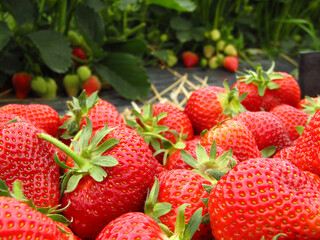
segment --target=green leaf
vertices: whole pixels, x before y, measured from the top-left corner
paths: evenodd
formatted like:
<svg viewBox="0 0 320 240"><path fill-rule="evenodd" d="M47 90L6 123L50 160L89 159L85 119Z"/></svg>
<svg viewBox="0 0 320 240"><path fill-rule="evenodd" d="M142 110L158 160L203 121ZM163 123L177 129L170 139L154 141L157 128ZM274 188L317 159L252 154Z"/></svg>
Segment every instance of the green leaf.
<svg viewBox="0 0 320 240"><path fill-rule="evenodd" d="M82 174L75 174L77 175L72 175L69 179L67 185L65 193L66 191L66 193L74 191L77 187L79 182L83 176Z"/></svg>
<svg viewBox="0 0 320 240"><path fill-rule="evenodd" d="M93 153L93 156L100 156L105 152L115 146L119 143L119 140L117 139L111 138L113 139L109 139L104 142L95 149Z"/></svg>
<svg viewBox="0 0 320 240"><path fill-rule="evenodd" d="M195 169L198 167L198 163L189 153L182 149L181 152L181 156L184 161L193 168L195 168Z"/></svg>
<svg viewBox="0 0 320 240"><path fill-rule="evenodd" d="M92 164L104 167L113 167L119 164L119 163L114 157L108 156L100 156L102 157L92 158L91 162Z"/></svg>
<svg viewBox="0 0 320 240"><path fill-rule="evenodd" d="M1 4L3 4L4 8L8 10L13 16L16 22L19 26L21 26L27 23L29 23L34 24L38 18L38 13L39 11L37 6L36 1L30 0L22 0L24 1L18 0L5 0L7 1L2 1Z"/></svg>
<svg viewBox="0 0 320 240"><path fill-rule="evenodd" d="M191 12L195 10L197 6L196 5L193 1L189 0L147 0L147 4L154 4L171 9L178 11L185 12Z"/></svg>
<svg viewBox="0 0 320 240"><path fill-rule="evenodd" d="M48 217L50 217L53 221L58 222L65 224L68 224L72 222L67 219L67 218L60 214L49 214Z"/></svg>
<svg viewBox="0 0 320 240"><path fill-rule="evenodd" d="M277 148L276 146L271 146L267 147L261 150L262 157L264 158L268 158L270 157L276 152Z"/></svg>
<svg viewBox="0 0 320 240"><path fill-rule="evenodd" d="M190 31L177 31L176 34L177 39L182 43L188 42L188 41L192 40L192 36Z"/></svg>
<svg viewBox="0 0 320 240"><path fill-rule="evenodd" d="M214 179L218 180L222 179L220 178L223 177L224 173L216 169L209 169L205 171L207 172L206 173L214 178Z"/></svg>
<svg viewBox="0 0 320 240"><path fill-rule="evenodd" d="M159 217L164 215L170 212L172 207L170 203L163 202L161 203L156 203L154 206L154 214L156 218L160 218Z"/></svg>
<svg viewBox="0 0 320 240"><path fill-rule="evenodd" d="M102 79L108 83L114 88L125 98L133 100L140 99L138 98L145 99L149 95L150 87L150 81L145 69L139 64L136 58L132 55L124 53L110 53L103 61L99 63L94 65L95 70L96 70Z"/></svg>
<svg viewBox="0 0 320 240"><path fill-rule="evenodd" d="M4 51L0 52L0 72L2 72L8 75L12 75L23 70L24 67L21 61L21 60L23 57L23 52L21 51L7 51L8 44L9 46L11 42L12 41L10 41L3 50ZM2 33L0 29L0 31L1 35Z"/></svg>
<svg viewBox="0 0 320 240"><path fill-rule="evenodd" d="M0 22L0 33L1 31L0 38L0 51L6 46L13 34L8 27L6 23L2 22Z"/></svg>
<svg viewBox="0 0 320 240"><path fill-rule="evenodd" d="M144 40L136 38L134 39L130 39L126 41L118 42L107 42L103 47L104 50L108 52L116 52L127 53L140 57L146 52L147 48L147 44Z"/></svg>
<svg viewBox="0 0 320 240"><path fill-rule="evenodd" d="M305 128L304 126L297 126L295 127L297 131L299 134L299 135L303 135L302 134Z"/></svg>
<svg viewBox="0 0 320 240"><path fill-rule="evenodd" d="M94 180L98 182L102 182L107 175L107 173L102 168L98 166L92 165L92 166L88 171L90 175Z"/></svg>
<svg viewBox="0 0 320 240"><path fill-rule="evenodd" d="M78 4L75 12L76 14L76 21L81 33L95 42L99 45L102 45L104 38L105 33L103 19L99 14L99 13L95 12L94 9L87 5L83 4Z"/></svg>
<svg viewBox="0 0 320 240"><path fill-rule="evenodd" d="M202 207L201 207L195 211L191 217L186 227L184 235L184 239L186 240L190 240L199 227L201 222L202 216Z"/></svg>
<svg viewBox="0 0 320 240"><path fill-rule="evenodd" d="M40 52L42 58L46 65L53 71L59 73L64 73L68 70L72 63L72 50L68 41L66 37L59 33L55 31L49 30L40 30L36 32L33 32L28 35Z"/></svg>
<svg viewBox="0 0 320 240"><path fill-rule="evenodd" d="M195 27L197 28L193 28L191 32L191 35L194 40L198 42L203 41L204 39L204 35L206 31L207 30L203 27Z"/></svg>
<svg viewBox="0 0 320 240"><path fill-rule="evenodd" d="M175 30L180 31L189 31L191 29L191 25L192 26L190 21L181 17L177 16L175 17L173 17L170 22L170 27Z"/></svg>
<svg viewBox="0 0 320 240"><path fill-rule="evenodd" d="M267 84L267 88L271 90L278 89L281 87L277 84L271 81L272 82L268 82Z"/></svg>

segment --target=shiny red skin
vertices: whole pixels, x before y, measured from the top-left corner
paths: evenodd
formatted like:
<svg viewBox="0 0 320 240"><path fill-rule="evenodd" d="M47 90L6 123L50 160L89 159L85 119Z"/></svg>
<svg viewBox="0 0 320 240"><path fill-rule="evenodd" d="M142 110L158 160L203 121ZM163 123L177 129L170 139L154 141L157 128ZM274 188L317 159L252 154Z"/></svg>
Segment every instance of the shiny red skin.
<svg viewBox="0 0 320 240"><path fill-rule="evenodd" d="M60 231L55 222L48 217L44 215L32 208L26 204L14 198L4 197L0 197L0 235L2 239L36 239L61 240Z"/></svg>
<svg viewBox="0 0 320 240"><path fill-rule="evenodd" d="M28 199L32 199L34 203L37 207L53 207L59 204L59 166L55 163L54 158L55 148L48 142L39 138L37 134L44 132L33 125L34 124L23 122L14 122L12 123L0 125L0 178L5 181L7 185L11 188L14 181L18 179L22 182L23 193Z"/></svg>
<svg viewBox="0 0 320 240"><path fill-rule="evenodd" d="M202 215L204 215L208 212L207 208L204 204L201 199L210 196L204 189L202 185L204 184L211 185L211 183L206 179L190 170L184 169L174 169L162 173L159 177L159 193L157 202L163 202L170 203L172 207L171 211L163 216L159 217L160 221L168 227L172 231L174 231L178 208L185 203L190 204L185 210L186 223L188 222L193 213L199 208L202 207L203 208ZM192 240L199 239L212 239L210 224L202 224L193 236Z"/></svg>
<svg viewBox="0 0 320 240"><path fill-rule="evenodd" d="M294 145L289 147L284 148L273 155L273 158L277 158L284 159L294 164L295 160L295 147Z"/></svg>
<svg viewBox="0 0 320 240"><path fill-rule="evenodd" d="M253 158L261 157L261 153L258 148L254 136L250 130L246 126L240 122L232 119L228 119L216 127L211 129L205 134L201 140L201 145L212 145L213 141L216 141L217 145L227 150L231 148L235 157L240 161L244 161Z"/></svg>
<svg viewBox="0 0 320 240"><path fill-rule="evenodd" d="M215 86L210 86L195 90L191 95L186 103L184 111L188 116L193 126L195 134L200 134L203 130L213 128L217 123L222 121L228 117L223 112L223 108L220 102L219 92L225 93L225 89L221 87Z"/></svg>
<svg viewBox="0 0 320 240"><path fill-rule="evenodd" d="M253 134L259 150L265 149L264 148L273 146L277 147L276 152L284 148L292 145L289 135L285 127L281 121L275 116L269 112L261 111L254 112L246 111L237 115L232 119L239 121L247 127Z"/></svg>
<svg viewBox="0 0 320 240"><path fill-rule="evenodd" d="M60 117L57 111L51 107L47 105L41 104L31 104L27 105L21 104L7 104L7 105L0 107L0 114L12 114L20 116L25 119L30 121L35 124L39 128L45 130L49 134L56 137L58 133L58 129L60 122Z"/></svg>
<svg viewBox="0 0 320 240"><path fill-rule="evenodd" d="M16 96L19 99L25 99L30 91L31 89L30 81L32 77L33 76L27 73L21 72L13 75L12 79L12 83L15 90Z"/></svg>
<svg viewBox="0 0 320 240"><path fill-rule="evenodd" d="M265 239L273 239L274 236L280 233L288 235L282 239L320 239L320 227L317 223L320 221L319 192L317 185L311 181L308 175L287 161L280 159L271 158L267 159L259 158L249 160L238 164L219 180L215 188L211 192L208 205L213 235L215 239L261 239L263 235Z"/></svg>
<svg viewBox="0 0 320 240"><path fill-rule="evenodd" d="M104 168L107 173L107 177L101 182L96 181L88 175L84 176L80 181L77 188L73 192L64 194L62 198L62 206L66 206L70 200L72 202L63 214L69 219L74 219L70 227L76 235L82 238L94 239L110 221L125 213L135 211L143 211L144 202L147 194L147 190L153 183L158 164L147 144L139 134L133 130L128 128L119 126L114 130L109 133L103 141L113 138L119 139L120 143L101 155L106 156L111 156L118 160L119 164L116 167Z"/></svg>
<svg viewBox="0 0 320 240"><path fill-rule="evenodd" d="M308 124L305 128L301 136L297 139L295 153L295 159L294 164L303 170L312 172L316 174L320 175L320 157L319 153L320 145L320 110L318 110L313 116Z"/></svg>
<svg viewBox="0 0 320 240"><path fill-rule="evenodd" d="M301 95L301 91L299 86L297 82L293 77L293 76L287 73L283 72L273 72L275 73L283 75L283 79L275 79L272 81L281 87L277 89L269 90L271 89L266 89L264 96L259 96L258 91L258 87L252 83L248 84L244 82L241 82L245 79L239 79L232 87L232 88L237 86L239 90L240 95L248 91L247 97L241 102L248 111L258 111L262 110L268 111L274 107L280 104L287 104L296 107L300 101Z"/></svg>
<svg viewBox="0 0 320 240"><path fill-rule="evenodd" d="M285 104L280 104L282 105L278 105L270 110L269 112L271 113L281 120L281 121L285 127L289 135L290 140L293 141L297 139L300 135L296 129L297 125L298 126L306 127L309 116L308 114L292 106Z"/></svg>
<svg viewBox="0 0 320 240"><path fill-rule="evenodd" d="M125 239L127 240L146 239L159 240L163 240L168 239L166 235L161 229L156 221L149 216L144 213L140 212L130 212L120 216L109 223L98 236L95 240L108 240L106 239L121 240Z"/></svg>
<svg viewBox="0 0 320 240"><path fill-rule="evenodd" d="M182 55L182 59L184 64L187 68L190 68L198 64L199 60L199 58L197 54L193 52L189 51L184 51Z"/></svg>
<svg viewBox="0 0 320 240"><path fill-rule="evenodd" d="M187 136L185 140L188 140L193 139L194 135L193 128L192 124L188 116L181 110L175 106L172 105L168 103L157 103L153 105L153 116L155 116L161 113L166 112L167 116L162 119L158 122L158 125L163 125L168 127L169 129L174 130L180 134L181 132ZM168 131L164 133L164 135L167 139L174 143L176 142L175 136L171 133Z"/></svg>

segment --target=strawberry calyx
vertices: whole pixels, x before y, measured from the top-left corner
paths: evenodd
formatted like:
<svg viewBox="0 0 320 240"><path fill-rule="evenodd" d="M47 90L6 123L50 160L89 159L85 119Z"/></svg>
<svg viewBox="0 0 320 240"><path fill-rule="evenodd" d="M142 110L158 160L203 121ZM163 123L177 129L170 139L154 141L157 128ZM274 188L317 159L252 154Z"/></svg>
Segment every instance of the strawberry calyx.
<svg viewBox="0 0 320 240"><path fill-rule="evenodd" d="M239 91L237 87L235 87L230 90L230 89L226 81L224 81L223 84L226 91L224 92L219 92L220 100L219 98L223 111L223 113L227 116L232 117L240 113L246 111L246 109L241 103L246 97L247 96L247 92L243 93L244 94L239 95Z"/></svg>
<svg viewBox="0 0 320 240"><path fill-rule="evenodd" d="M305 97L309 102L305 104L302 104L301 107L303 107L302 111L307 113L308 114L312 116L320 109L320 95L318 95L316 99L316 100L313 98L309 96L305 96Z"/></svg>
<svg viewBox="0 0 320 240"><path fill-rule="evenodd" d="M185 144L183 141L187 135L183 134L183 130L179 133L175 131L164 125L159 125L160 120L167 116L167 112L163 112L153 117L153 107L151 103L146 102L143 107L143 113L137 105L133 103L133 108L132 113L136 118L135 120L129 119L126 121L127 125L133 128L143 137L147 144L152 146L155 151L154 154L155 156L161 153L164 153L163 164L165 164L168 156L177 149L181 149L185 148ZM176 143L171 142L171 141L164 137L163 133L168 131L172 133L175 137Z"/></svg>
<svg viewBox="0 0 320 240"><path fill-rule="evenodd" d="M5 182L1 179L0 180L0 196L9 197L14 198L28 205L28 206L45 215L52 219L53 221L64 224L64 225L68 225L73 221L70 221L62 215L60 213L64 211L68 208L70 204L66 204L68 205L63 208L60 208L61 204L54 207L45 207L37 208L33 202L32 199L27 199L23 194L22 188L22 184L20 180L16 180L13 182L12 189L14 191L10 191ZM58 225L57 225L61 232L64 233L70 233L68 232L67 232Z"/></svg>
<svg viewBox="0 0 320 240"><path fill-rule="evenodd" d="M87 115L91 108L94 107L99 100L98 93L98 91L97 91L93 93L88 97L87 98L86 93L84 89L79 96L78 98L72 97L73 101L67 101L67 105L69 110L66 113L67 116L71 116L58 128L67 130L60 136L64 139L70 139L74 137L80 130L80 124L83 117Z"/></svg>
<svg viewBox="0 0 320 240"><path fill-rule="evenodd" d="M200 144L197 145L196 150L196 156L197 160L190 154L184 150L181 150L181 155L183 160L193 168L192 171L200 175L209 181L214 185L215 185L220 178L235 166L237 162L233 157L233 152L231 148L218 157L217 157L217 148L216 141L213 141L210 151L209 156L204 147Z"/></svg>
<svg viewBox="0 0 320 240"><path fill-rule="evenodd" d="M72 167L68 166L59 160L57 153L54 156L55 162L61 167L68 170L63 176L61 184L61 194L74 191L77 187L80 180L88 174L96 181L101 182L107 177L107 174L103 167L113 167L118 165L118 161L113 157L109 156L101 156L104 152L110 149L119 143L119 139L109 139L101 143L102 139L110 132L116 128L111 128L109 130L107 125L96 132L92 138L92 124L89 118L87 116L87 126L83 126L83 128L77 137L71 141L72 148L66 145L57 139L47 134L43 133L38 134L39 137L51 143L69 156L74 161L75 165Z"/></svg>
<svg viewBox="0 0 320 240"><path fill-rule="evenodd" d="M176 221L175 228L174 232L170 231L169 228L160 221L159 217L164 215L170 212L172 207L170 203L158 203L157 200L159 192L159 180L155 177L155 181L150 191L147 196L144 208L144 212L151 217L158 223L160 227L167 235L169 240L190 240L199 227L201 222L202 214L202 209L201 207L195 211L189 220L189 221L186 225L185 221L185 208L190 204L183 204L178 208Z"/></svg>
<svg viewBox="0 0 320 240"><path fill-rule="evenodd" d="M274 72L274 66L275 66L274 62L272 62L271 67L266 71L263 70L261 64L257 64L256 71L249 70L246 70L247 74L245 73L240 73L240 76L237 76L238 80L247 84L251 83L257 86L258 88L258 93L260 97L264 96L266 89L275 90L273 89L278 89L281 87L272 80L278 79L282 79L285 77L279 73Z"/></svg>

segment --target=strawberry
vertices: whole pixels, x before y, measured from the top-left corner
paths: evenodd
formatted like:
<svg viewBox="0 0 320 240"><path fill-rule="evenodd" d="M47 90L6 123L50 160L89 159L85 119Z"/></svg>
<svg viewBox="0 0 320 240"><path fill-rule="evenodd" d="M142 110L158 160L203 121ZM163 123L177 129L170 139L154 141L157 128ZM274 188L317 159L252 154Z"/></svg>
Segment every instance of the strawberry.
<svg viewBox="0 0 320 240"><path fill-rule="evenodd" d="M212 29L210 32L210 36L211 40L216 41L218 41L219 40L221 36L221 32L217 29Z"/></svg>
<svg viewBox="0 0 320 240"><path fill-rule="evenodd" d="M203 49L203 53L206 59L207 57L208 59L212 57L214 55L215 51L215 48L212 44L208 44L204 46Z"/></svg>
<svg viewBox="0 0 320 240"><path fill-rule="evenodd" d="M83 84L81 88L86 91L86 95L89 96L93 93L97 91L98 93L101 89L101 83L98 77L94 75L91 75Z"/></svg>
<svg viewBox="0 0 320 240"><path fill-rule="evenodd" d="M70 97L74 97L78 95L80 88L80 80L77 74L68 74L64 76L63 80L63 84L64 88L66 91L68 96Z"/></svg>
<svg viewBox="0 0 320 240"><path fill-rule="evenodd" d="M237 57L238 55L238 54L237 50L233 44L227 44L224 48L224 54L227 56L232 56Z"/></svg>
<svg viewBox="0 0 320 240"><path fill-rule="evenodd" d="M146 214L141 212L130 212L125 214L124 214L110 222L97 237L96 240L103 240L110 239L119 240L124 238L129 240L138 239L148 239L161 240L168 239L166 234L162 230L156 221Z"/></svg>
<svg viewBox="0 0 320 240"><path fill-rule="evenodd" d="M189 51L184 51L182 55L182 59L184 64L187 68L190 68L198 64L199 60L199 58L197 54L193 52Z"/></svg>
<svg viewBox="0 0 320 240"><path fill-rule="evenodd" d="M90 77L92 74L91 70L87 65L83 65L79 67L78 67L76 71L79 78L82 83L86 82Z"/></svg>
<svg viewBox="0 0 320 240"><path fill-rule="evenodd" d="M316 239L320 238L320 226L316 223L320 221L319 194L318 186L309 179L308 175L287 161L281 159L267 158L258 158L241 162L232 169L219 180L215 188L211 191L208 203L212 232L215 239L263 239L270 239L279 234L285 234L285 239Z"/></svg>
<svg viewBox="0 0 320 240"><path fill-rule="evenodd" d="M320 109L320 96L316 97L312 97L306 96L304 98L299 101L297 108L305 112L310 115L314 115L317 110Z"/></svg>
<svg viewBox="0 0 320 240"><path fill-rule="evenodd" d="M261 157L261 154L259 150L253 134L245 125L238 121L232 119L228 119L223 122L215 127L206 132L201 140L201 145L211 145L216 140L217 145L223 147L221 148L227 149L231 148L234 154L239 161L243 161L247 160L251 158Z"/></svg>
<svg viewBox="0 0 320 240"><path fill-rule="evenodd" d="M276 116L277 118L281 120L281 121L285 127L289 135L290 140L293 141L297 139L300 135L297 130L296 127L300 127L298 126L304 127L308 124L307 123L309 116L308 114L292 106L285 104L280 104L271 109L269 112Z"/></svg>
<svg viewBox="0 0 320 240"><path fill-rule="evenodd" d="M31 88L35 93L41 97L42 97L46 94L48 87L47 82L44 77L40 76L35 76L37 77L32 78L30 82L31 86Z"/></svg>
<svg viewBox="0 0 320 240"><path fill-rule="evenodd" d="M54 239L61 240L60 231L55 222L48 217L29 206L25 203L14 198L8 197L0 197L0 235L2 239Z"/></svg>
<svg viewBox="0 0 320 240"><path fill-rule="evenodd" d="M87 60L87 57L85 52L82 48L78 47L74 47L72 51L72 55L74 58L75 63L78 65Z"/></svg>
<svg viewBox="0 0 320 240"><path fill-rule="evenodd" d="M224 83L224 87L212 86L200 88L194 91L193 91L191 95L187 101L184 111L188 116L194 128L195 134L200 134L203 130L212 128L218 123L229 117L232 117L245 110L241 103L241 101L245 98L246 94L239 96L237 89L230 90L226 83Z"/></svg>
<svg viewBox="0 0 320 240"><path fill-rule="evenodd" d="M319 154L320 142L320 111L318 110L313 116L308 124L305 128L302 134L298 139L296 143L295 154L295 159L294 164L304 171L309 171L314 173L320 175L320 169L319 164L320 158Z"/></svg>
<svg viewBox="0 0 320 240"><path fill-rule="evenodd" d="M128 120L127 125L136 130L145 140L155 154L157 159L161 164L165 164L168 154L179 148L184 147L183 140L185 139L189 140L193 138L193 128L189 118L182 110L168 103L157 103L153 105L148 103L146 103L141 111L138 106L134 106L133 114L137 117L135 120Z"/></svg>
<svg viewBox="0 0 320 240"><path fill-rule="evenodd" d="M237 57L233 56L226 56L223 60L222 64L224 68L232 72L234 72L238 71L239 67L239 59Z"/></svg>
<svg viewBox="0 0 320 240"><path fill-rule="evenodd" d="M21 104L7 104L7 105L0 107L0 114L11 114L22 117L22 119L30 121L39 128L43 129L49 134L53 136L57 136L59 124L60 124L60 117L57 111L51 107L47 105L43 104L31 104L27 105Z"/></svg>
<svg viewBox="0 0 320 240"><path fill-rule="evenodd" d="M270 69L264 72L260 64L257 67L256 72L251 70L247 71L247 74L242 74L237 77L237 82L231 87L238 87L240 93L248 92L247 98L242 102L246 109L250 111L259 111L263 109L267 111L279 104L287 104L293 106L297 106L301 96L301 91L299 86L296 80L290 74L283 72L274 72L274 63L272 63Z"/></svg>
<svg viewBox="0 0 320 240"><path fill-rule="evenodd" d="M119 126L113 129L108 129L107 126L97 131L92 131L91 119L87 118L87 125L83 129L78 141L73 140L72 144L76 152L74 152L68 147L58 140L53 138L49 135L41 134L41 137L51 142L57 147L65 152L70 157L67 160L67 166L58 162L62 166L68 169L66 172L62 181L62 186L67 186L61 201L62 206L71 205L62 213L69 219L73 219L70 227L76 235L82 238L95 238L109 222L123 214L132 211L142 211L148 189L154 181L154 177L156 173L157 161L153 156L151 151L146 143L138 133L131 129Z"/></svg>
<svg viewBox="0 0 320 240"><path fill-rule="evenodd" d="M18 99L22 99L26 98L31 89L30 82L32 76L30 74L22 72L21 72L13 75L12 79L12 83L15 90L16 96Z"/></svg>
<svg viewBox="0 0 320 240"><path fill-rule="evenodd" d="M47 99L52 99L56 98L57 94L58 87L56 81L52 78L47 78L47 90L44 96L43 97Z"/></svg>
<svg viewBox="0 0 320 240"><path fill-rule="evenodd" d="M173 169L162 173L156 181L146 201L145 208L145 213L160 221L163 224L168 227L169 230L173 232L175 228L178 215L179 207L184 204L188 204L185 210L185 222L188 223L191 217L198 209L202 209L202 217L207 213L207 208L201 199L209 196L209 195L202 186L203 184L210 185L212 183L203 177L189 170L183 169ZM192 239L212 239L210 224L201 224ZM163 206L162 214L157 214L157 206Z"/></svg>
<svg viewBox="0 0 320 240"><path fill-rule="evenodd" d="M273 158L277 158L284 159L294 164L295 158L295 146L293 145L294 146L287 147L282 149L273 155Z"/></svg>
<svg viewBox="0 0 320 240"><path fill-rule="evenodd" d="M268 112L260 111L254 112L246 111L248 112L243 112L237 115L232 119L239 121L247 127L253 134L259 150L265 149L269 147L276 147L276 152L284 148L292 145L289 135L285 127L281 121L277 117L272 114Z"/></svg>
<svg viewBox="0 0 320 240"><path fill-rule="evenodd" d="M85 91L82 91L79 98L73 98L73 101L68 101L67 104L69 108L65 116L61 119L60 126L60 133L59 137L62 139L70 139L74 137L86 124L86 117L89 117L93 125L93 129L96 130L102 127L107 123L109 127L118 126L118 125L125 126L125 122L120 114L117 110L115 106L108 102L99 98L96 92L87 97Z"/></svg>
<svg viewBox="0 0 320 240"><path fill-rule="evenodd" d="M0 133L1 139L0 143L1 147L0 156L0 178L5 181L7 185L11 188L14 181L17 179L21 180L26 197L33 200L34 204L41 207L54 206L58 205L59 201L59 166L55 163L54 158L55 150L52 145L41 139L37 136L44 131L37 128L32 124L27 122L13 121L14 122L4 123L0 125Z"/></svg>

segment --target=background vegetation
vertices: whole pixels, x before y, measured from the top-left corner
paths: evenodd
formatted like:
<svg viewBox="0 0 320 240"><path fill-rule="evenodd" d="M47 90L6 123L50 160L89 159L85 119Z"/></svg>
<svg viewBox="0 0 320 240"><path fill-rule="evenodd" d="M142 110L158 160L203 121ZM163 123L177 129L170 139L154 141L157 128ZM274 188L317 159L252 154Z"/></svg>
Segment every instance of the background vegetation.
<svg viewBox="0 0 320 240"><path fill-rule="evenodd" d="M112 86L124 97L130 99L145 98L148 94L150 83L144 67L157 64L160 62L172 65L180 61L182 52L188 50L202 54L203 46L214 41L211 34L213 30L218 30L221 39L235 46L241 56L250 59L258 52L274 59L279 54L286 54L291 57L297 57L300 51L319 50L320 0L303 1L299 0L0 0L0 86L5 87L15 73L23 71L36 76L44 76L52 78L60 85L64 75L74 73L79 63L86 65L105 82ZM85 51L87 59L80 59L72 54L73 47L80 47Z"/></svg>

